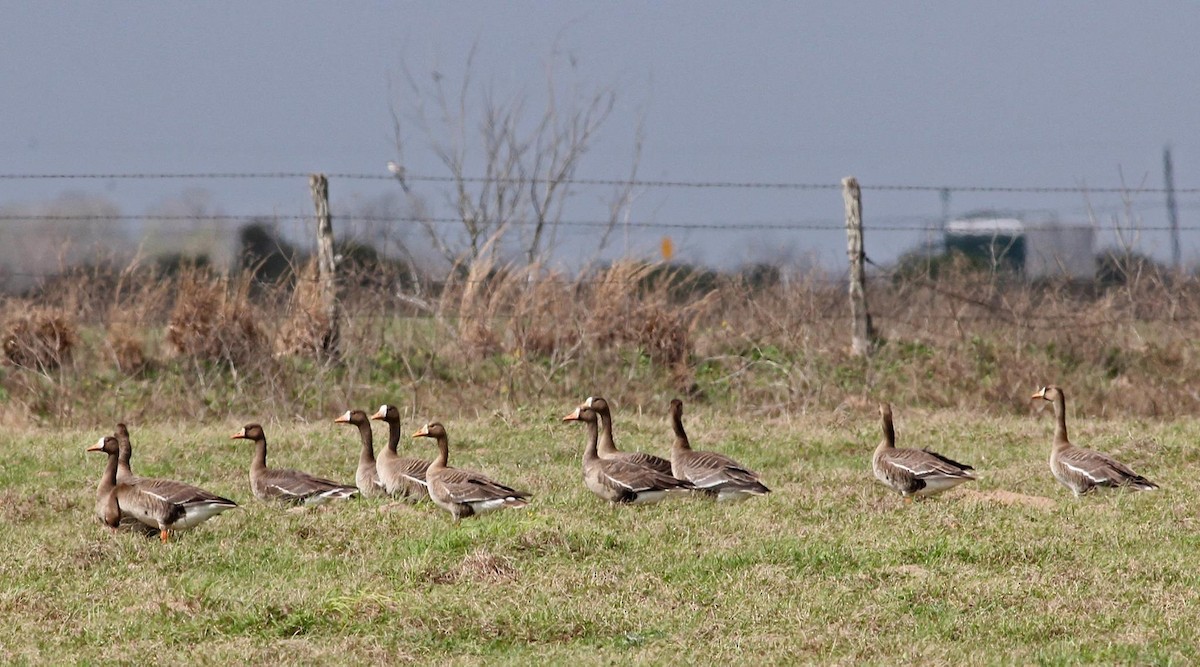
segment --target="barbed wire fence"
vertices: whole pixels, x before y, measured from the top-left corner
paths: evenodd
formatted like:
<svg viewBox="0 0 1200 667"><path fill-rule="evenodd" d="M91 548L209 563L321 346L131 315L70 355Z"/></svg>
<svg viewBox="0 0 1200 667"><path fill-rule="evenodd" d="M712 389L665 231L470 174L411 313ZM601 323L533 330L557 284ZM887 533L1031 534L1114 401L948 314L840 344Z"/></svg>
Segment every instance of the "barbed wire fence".
<svg viewBox="0 0 1200 667"><path fill-rule="evenodd" d="M48 222L82 225L88 223L134 223L222 225L227 229L264 221L301 223L314 223L315 215L270 213L229 215L122 214L118 213L46 214L7 213L0 199L0 228L22 223ZM866 194L896 192L934 193L944 196L965 193L992 195L1118 195L1126 199L1142 195L1198 195L1200 187L1166 188L1139 186L1002 186L959 184L862 184L858 187ZM846 222L832 210L828 216L777 220L743 219L715 219L696 221L630 219L618 223L622 228L649 231L731 234L750 232L838 232L846 229ZM308 180L312 175L306 172L199 172L191 173L0 173L0 184L30 181L131 181ZM558 184L576 187L624 187L723 191L838 192L844 188L842 183L643 180L569 178ZM937 216L882 216L883 222L874 222L869 213L860 221L867 236L863 259L870 263L871 234L877 232L944 233L945 218ZM331 216L335 227L356 224L461 226L460 217L416 215L338 215L335 210ZM24 283L34 284L62 273L66 266L59 265L30 270L0 266L0 277L28 279ZM514 182L508 180L414 174L405 174L405 182L435 184ZM332 181L395 181L394 175L343 172L325 174ZM613 225L611 220L569 218L555 221L556 226L586 230ZM1137 225L1136 232L1200 232L1199 225ZM847 270L807 277L809 281L832 287L847 285ZM895 276L894 269L873 265L868 280L892 280ZM1024 231L1057 229L1057 224L1026 223ZM1054 326L1033 316L1022 319L1031 328ZM587 278L549 278L578 285ZM1181 208L1200 208L1200 202L1184 201ZM952 300L966 298L943 290L941 295ZM349 317L384 317L358 311ZM971 315L956 315L955 322L971 321ZM846 311L828 314L830 319L847 317ZM880 311L876 316L888 317L894 314ZM523 179L523 183L538 183L538 179Z"/></svg>

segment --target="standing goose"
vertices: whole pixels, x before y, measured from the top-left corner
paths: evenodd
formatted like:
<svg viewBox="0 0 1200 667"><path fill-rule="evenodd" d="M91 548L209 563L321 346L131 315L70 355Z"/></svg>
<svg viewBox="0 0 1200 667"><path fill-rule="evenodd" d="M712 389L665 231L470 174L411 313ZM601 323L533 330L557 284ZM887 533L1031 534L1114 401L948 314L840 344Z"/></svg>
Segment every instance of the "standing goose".
<svg viewBox="0 0 1200 667"><path fill-rule="evenodd" d="M595 411L600 421L600 432L597 451L599 457L603 459L613 459L627 461L642 466L649 467L668 475L672 474L672 465L670 461L652 454L640 452L626 452L620 451L616 448L613 434L613 426L610 408L605 398L600 397L589 397L580 407L589 408Z"/></svg>
<svg viewBox="0 0 1200 667"><path fill-rule="evenodd" d="M125 423L118 423L116 427L116 436L119 452L116 482L136 485L171 502L183 504L190 508L192 512L211 512L211 517L238 506L234 501L216 495L202 488L176 480L142 477L133 473L130 464L132 448L129 431ZM200 521L206 520L210 516L204 516ZM191 527L190 524L178 528Z"/></svg>
<svg viewBox="0 0 1200 667"><path fill-rule="evenodd" d="M263 429L259 424L249 424L231 436L231 439L248 439L255 443L256 449L250 470L251 487L255 496L263 501L274 500L310 506L320 505L330 501L350 498L358 494L358 489L352 486L344 485L300 471L288 469L271 469L266 466L267 443Z"/></svg>
<svg viewBox="0 0 1200 667"><path fill-rule="evenodd" d="M679 399L673 399L670 404L670 416L675 436L671 457L672 472L675 477L690 482L698 489L720 501L743 499L753 495L760 496L770 493L770 489L760 482L758 473L749 470L731 458L720 453L692 450L682 423L683 405Z"/></svg>
<svg viewBox="0 0 1200 667"><path fill-rule="evenodd" d="M693 488L689 482L677 479L669 474L627 460L600 458L597 453L599 415L595 409L580 405L574 412L563 417L563 421L574 421L586 423L588 439L583 458L583 474L585 485L596 495L612 503L646 504L660 501L672 492L687 491Z"/></svg>
<svg viewBox="0 0 1200 667"><path fill-rule="evenodd" d="M116 482L134 485L166 501L179 504L185 508L187 515L173 529L187 529L223 512L238 507L234 501L217 495L197 486L174 480L143 477L134 474L130 465L132 448L129 431L125 423L117 423L116 428L116 437L118 444L118 464Z"/></svg>
<svg viewBox="0 0 1200 667"><path fill-rule="evenodd" d="M872 466L875 477L886 486L901 494L905 501L911 502L913 496L922 497L934 495L964 482L976 480L972 466L962 464L931 451L896 447L892 410L889 402L879 405L879 413L882 419L883 438L875 450L872 459Z"/></svg>
<svg viewBox="0 0 1200 667"><path fill-rule="evenodd" d="M1050 384L1032 395L1031 399L1042 399L1053 403L1056 427L1052 450L1049 462L1051 471L1057 480L1072 491L1077 498L1099 486L1112 487L1124 487L1142 491L1158 489L1157 485L1111 457L1102 453L1072 445L1068 440L1066 424L1065 395L1061 388Z"/></svg>
<svg viewBox="0 0 1200 667"><path fill-rule="evenodd" d="M518 508L527 506L528 494L498 483L479 473L466 470L448 467L448 435L442 424L433 421L413 434L413 438L426 437L435 439L439 451L437 457L428 467L426 477L429 487L429 494L434 503L451 513L456 522L465 517L487 513L506 507Z"/></svg>
<svg viewBox="0 0 1200 667"><path fill-rule="evenodd" d="M174 501L169 494L162 492L152 483L164 481L143 479L137 483L117 482L117 475L120 447L117 438L105 435L89 448L88 452L101 452L109 455L106 468L98 486L96 511L102 522L115 530L120 524L123 517L131 518L148 527L157 529L162 542L168 542L170 532L193 527L222 512L238 506L234 502L197 489L198 493ZM178 496L179 489L173 489Z"/></svg>
<svg viewBox="0 0 1200 667"><path fill-rule="evenodd" d="M389 494L408 500L417 500L429 497L428 484L426 478L427 471L430 466L429 462L418 458L398 456L397 448L401 435L399 410L394 406L383 404L370 419L386 421L389 431L387 447L379 456L378 465L380 480Z"/></svg>
<svg viewBox="0 0 1200 667"><path fill-rule="evenodd" d="M385 488L379 478L376 459L373 447L373 435L368 417L363 410L352 409L335 419L333 423L341 423L352 424L358 428L362 444L360 455L355 477L356 485L363 497L373 497L385 494Z"/></svg>

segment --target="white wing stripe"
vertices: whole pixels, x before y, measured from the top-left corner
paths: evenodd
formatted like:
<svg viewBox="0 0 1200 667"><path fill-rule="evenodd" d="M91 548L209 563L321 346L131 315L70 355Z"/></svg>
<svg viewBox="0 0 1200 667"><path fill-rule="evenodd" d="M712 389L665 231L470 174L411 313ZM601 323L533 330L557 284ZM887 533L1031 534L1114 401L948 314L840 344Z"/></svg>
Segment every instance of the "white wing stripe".
<svg viewBox="0 0 1200 667"><path fill-rule="evenodd" d="M632 491L636 491L635 487L611 476L612 475L604 474L605 478L615 484Z"/></svg>
<svg viewBox="0 0 1200 667"><path fill-rule="evenodd" d="M1103 483L1109 481L1107 477L1101 478L1096 477L1085 469L1075 466L1064 461L1061 462L1064 467L1083 475L1095 483Z"/></svg>

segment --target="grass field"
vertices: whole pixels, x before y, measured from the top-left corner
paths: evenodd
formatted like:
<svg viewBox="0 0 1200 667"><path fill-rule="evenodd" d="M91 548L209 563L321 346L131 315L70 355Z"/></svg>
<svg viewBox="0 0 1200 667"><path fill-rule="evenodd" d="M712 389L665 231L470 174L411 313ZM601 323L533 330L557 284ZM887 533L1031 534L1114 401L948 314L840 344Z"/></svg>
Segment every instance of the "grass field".
<svg viewBox="0 0 1200 667"><path fill-rule="evenodd" d="M227 438L240 425L132 424L135 472L195 482L244 504L167 545L129 533L111 534L93 518L94 486L104 464L102 455L84 453L101 432L54 429L9 431L0 468L0 521L4 536L0 574L0 662L70 663L123 661L167 664L421 662L448 664L752 663L1061 663L1083 662L1184 663L1200 661L1200 537L1197 530L1200 486L1195 474L1200 421L1072 420L1073 441L1113 453L1164 487L1154 494L1105 493L1077 501L1051 478L1046 464L1053 427L1049 410L1021 418L895 409L901 446L927 446L977 467L982 479L932 500L908 505L872 480L868 460L880 434L873 406L763 422L695 404L684 414L695 447L719 449L762 471L773 495L727 506L690 498L648 507L608 507L583 488L579 469L584 429L557 421L572 403L477 417L441 416L451 434L451 460L535 493L532 507L454 523L433 505L391 506L387 501L361 500L320 511L289 512L255 501L247 485L251 445ZM355 430L325 422L272 422L264 417L272 466L297 467L351 482L359 445ZM671 441L661 415L634 416L617 409L618 444L664 454ZM429 440L404 445L433 455Z"/></svg>

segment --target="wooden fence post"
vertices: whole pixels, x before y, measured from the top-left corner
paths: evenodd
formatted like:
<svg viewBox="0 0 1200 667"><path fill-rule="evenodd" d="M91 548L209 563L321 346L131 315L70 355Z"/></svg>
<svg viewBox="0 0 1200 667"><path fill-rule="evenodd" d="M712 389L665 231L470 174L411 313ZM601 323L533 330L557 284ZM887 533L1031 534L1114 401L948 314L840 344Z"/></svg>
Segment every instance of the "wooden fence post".
<svg viewBox="0 0 1200 667"><path fill-rule="evenodd" d="M851 353L856 356L866 356L870 354L875 336L867 306L865 287L864 251L862 221L861 189L855 177L846 177L842 181L845 210L845 222L848 240L849 278L849 297L852 322L851 339Z"/></svg>
<svg viewBox="0 0 1200 667"><path fill-rule="evenodd" d="M328 195L328 180L324 174L310 174L310 187L314 203L317 226L318 277L319 289L324 314L328 322L328 329L322 341L322 350L333 357L338 354L339 330L339 310L337 298L336 269L334 253L332 223Z"/></svg>

